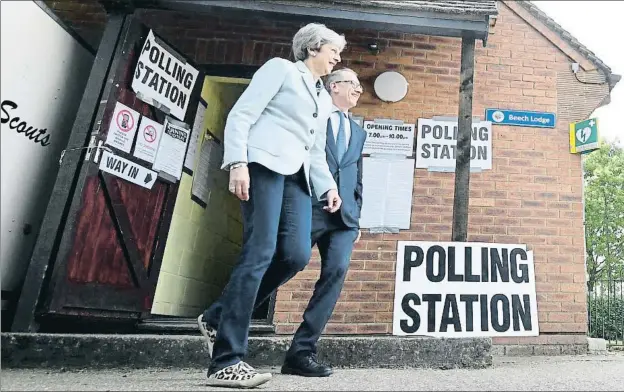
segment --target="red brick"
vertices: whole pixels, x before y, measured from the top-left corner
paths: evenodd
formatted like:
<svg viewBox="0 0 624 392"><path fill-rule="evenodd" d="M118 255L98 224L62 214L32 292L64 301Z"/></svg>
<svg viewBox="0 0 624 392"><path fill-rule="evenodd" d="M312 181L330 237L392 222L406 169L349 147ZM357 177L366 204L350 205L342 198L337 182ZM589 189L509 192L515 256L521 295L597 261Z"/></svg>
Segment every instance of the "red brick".
<svg viewBox="0 0 624 392"><path fill-rule="evenodd" d="M541 333L585 333L584 313L585 299L582 205L582 175L580 158L559 147L567 145L567 119L580 118L594 110L605 94L602 86L583 85L570 78L569 67L570 59L507 6L501 5L498 23L486 49L480 43L476 47L474 113L481 116L485 108L506 106L513 109L555 111L561 120L555 130L493 126L493 170L471 175L469 226L469 240L491 242L523 242L535 251L538 295L540 300ZM367 90L354 112L368 119L382 117L406 120L437 115L457 115L459 81L460 39L362 29L345 30L349 45L343 54L344 64L359 72ZM348 277L328 331L339 333L391 333L397 240L449 240L452 219L453 173L431 173L418 168L414 182L414 198L410 230L403 230L397 235L370 234L364 229L361 242L356 244ZM272 56L290 57L290 41L299 24L284 19L220 18L175 13L142 11L139 18L199 65L233 63L261 65ZM310 293L320 271L316 250L311 265L278 291L275 316L278 333L293 333ZM394 104L380 104L372 92L373 78L385 69L399 69L410 81L409 95L402 101ZM100 6L84 5L77 9L57 0L54 5L62 18L70 18L86 38L101 36L106 16ZM381 42L383 50L377 57L367 52L365 44L372 40ZM558 107L558 97L568 97L568 106ZM375 304L387 310L368 310L366 304ZM185 29L175 26L183 18ZM556 82L567 76L565 84Z"/></svg>

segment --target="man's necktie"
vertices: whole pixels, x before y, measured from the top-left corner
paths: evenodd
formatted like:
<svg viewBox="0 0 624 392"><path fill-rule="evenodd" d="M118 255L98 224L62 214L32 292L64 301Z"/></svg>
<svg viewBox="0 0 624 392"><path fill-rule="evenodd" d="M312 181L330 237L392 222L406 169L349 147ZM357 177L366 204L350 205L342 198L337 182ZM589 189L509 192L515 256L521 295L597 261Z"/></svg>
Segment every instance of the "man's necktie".
<svg viewBox="0 0 624 392"><path fill-rule="evenodd" d="M338 111L340 121L339 123L339 127L336 139L337 157L339 164L341 161L343 156L346 151L346 136L344 126L344 113Z"/></svg>

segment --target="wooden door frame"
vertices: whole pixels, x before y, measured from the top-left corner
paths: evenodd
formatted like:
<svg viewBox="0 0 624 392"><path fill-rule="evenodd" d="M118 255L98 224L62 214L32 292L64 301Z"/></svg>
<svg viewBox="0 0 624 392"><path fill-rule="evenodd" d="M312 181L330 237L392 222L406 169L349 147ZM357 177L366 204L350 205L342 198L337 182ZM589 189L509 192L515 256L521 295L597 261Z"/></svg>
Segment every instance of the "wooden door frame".
<svg viewBox="0 0 624 392"><path fill-rule="evenodd" d="M198 68L205 78L212 76L216 77L237 78L251 79L254 74L260 67L256 65L234 64L197 64ZM195 320L183 317L152 315L139 326L139 329L143 329L149 331L178 330L180 331L195 330ZM275 332L274 319L274 312L277 292L274 292L268 299L267 317L264 319L254 319L250 328L250 333L271 333ZM203 86L203 79L201 83Z"/></svg>
<svg viewBox="0 0 624 392"><path fill-rule="evenodd" d="M35 315L42 298L43 290L51 280L50 272L53 268L65 227L68 221L74 193L79 182L79 174L85 161L94 152L87 149L92 131L97 125L96 118L102 98L106 92L107 81L111 72L115 72L118 64L112 63L121 47L122 34L129 20L129 15L126 10L112 10L107 16L107 21L77 113L70 136L47 208L22 286L11 329L12 332L35 332L40 328Z"/></svg>
<svg viewBox="0 0 624 392"><path fill-rule="evenodd" d="M201 64L199 66L204 76L215 76L233 78L240 78L251 79L254 74L260 67L256 65L232 64ZM274 314L277 291L276 291L271 294L268 300L267 318L262 320L256 319L251 328L252 332L265 332L270 331L274 332ZM271 327L267 330L267 325Z"/></svg>

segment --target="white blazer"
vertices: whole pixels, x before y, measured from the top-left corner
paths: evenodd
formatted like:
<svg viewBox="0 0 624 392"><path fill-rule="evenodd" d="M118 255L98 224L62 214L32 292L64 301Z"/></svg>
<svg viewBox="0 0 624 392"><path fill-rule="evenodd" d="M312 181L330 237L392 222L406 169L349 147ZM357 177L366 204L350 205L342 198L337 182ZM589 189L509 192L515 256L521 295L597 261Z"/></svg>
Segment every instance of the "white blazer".
<svg viewBox="0 0 624 392"><path fill-rule="evenodd" d="M224 133L224 155L222 169L235 162L255 162L283 175L295 174L303 165L310 195L310 181L320 198L329 190L338 188L328 168L325 151L327 122L332 110L332 101L328 92L323 88L317 97L316 82L306 65L300 61L295 63L281 58L273 58L264 64L254 75L249 85L232 108L227 118Z"/></svg>

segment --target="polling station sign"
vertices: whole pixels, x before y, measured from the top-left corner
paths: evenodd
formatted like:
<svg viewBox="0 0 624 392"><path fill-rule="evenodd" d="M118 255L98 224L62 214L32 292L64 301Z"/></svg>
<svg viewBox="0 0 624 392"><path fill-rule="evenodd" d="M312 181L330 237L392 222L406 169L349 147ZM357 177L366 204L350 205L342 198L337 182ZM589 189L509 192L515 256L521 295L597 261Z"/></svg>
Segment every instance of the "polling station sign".
<svg viewBox="0 0 624 392"><path fill-rule="evenodd" d="M425 168L431 170L454 170L456 165L458 129L458 120L451 121L419 118L417 131L416 168ZM488 121L473 122L471 133L471 147L470 151L471 169L490 170L492 166L492 123Z"/></svg>
<svg viewBox="0 0 624 392"><path fill-rule="evenodd" d="M474 242L436 242L398 241L393 322L393 334L442 337L539 336L533 255L524 245L478 243Z"/></svg>
<svg viewBox="0 0 624 392"><path fill-rule="evenodd" d="M150 31L141 50L131 87L139 99L168 113L183 122L192 92L198 76L198 70L186 62L183 57L154 36L153 31Z"/></svg>

